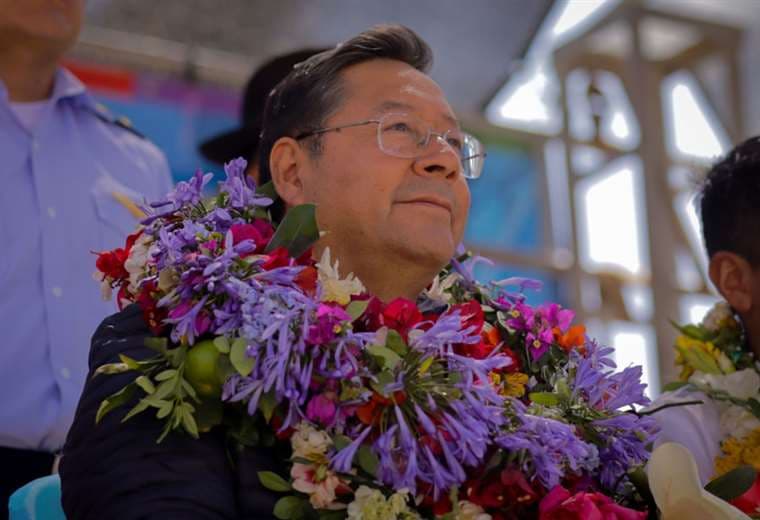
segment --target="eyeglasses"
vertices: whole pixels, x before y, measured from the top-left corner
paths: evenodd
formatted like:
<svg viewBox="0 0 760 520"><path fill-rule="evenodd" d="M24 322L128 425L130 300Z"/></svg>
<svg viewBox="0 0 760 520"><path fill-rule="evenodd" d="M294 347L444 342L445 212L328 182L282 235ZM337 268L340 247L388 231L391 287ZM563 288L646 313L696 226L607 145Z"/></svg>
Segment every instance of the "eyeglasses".
<svg viewBox="0 0 760 520"><path fill-rule="evenodd" d="M448 130L442 134L433 131L429 125L415 116L402 113L389 113L379 118L333 127L318 129L299 134L294 139L299 140L329 132L338 132L344 129L372 124L377 124L377 143L380 150L390 156L402 158L415 159L421 157L427 149L433 136L446 147L450 148L459 158L462 166L462 175L469 179L476 179L481 175L486 154L483 144L473 136L457 129Z"/></svg>

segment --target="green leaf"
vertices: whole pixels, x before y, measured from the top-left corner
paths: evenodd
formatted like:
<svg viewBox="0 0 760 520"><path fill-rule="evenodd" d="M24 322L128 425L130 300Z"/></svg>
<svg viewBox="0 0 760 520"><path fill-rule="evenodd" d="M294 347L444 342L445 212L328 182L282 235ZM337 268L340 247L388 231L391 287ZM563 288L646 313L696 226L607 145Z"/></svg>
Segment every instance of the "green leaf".
<svg viewBox="0 0 760 520"><path fill-rule="evenodd" d="M364 471L373 476L376 476L377 467L379 463L378 457L374 454L369 446L362 444L358 450L358 459L359 465Z"/></svg>
<svg viewBox="0 0 760 520"><path fill-rule="evenodd" d="M135 382L138 386L144 390L146 394L153 394L156 390L156 388L150 379L147 376L143 375L136 378Z"/></svg>
<svg viewBox="0 0 760 520"><path fill-rule="evenodd" d="M95 421L97 425L100 422L104 416L114 409L125 404L131 400L135 395L137 387L133 382L118 391L102 401L97 412Z"/></svg>
<svg viewBox="0 0 760 520"><path fill-rule="evenodd" d="M192 412L188 408L183 408L182 413L182 417L181 419L183 427L188 434L195 438L199 438L199 433L197 424Z"/></svg>
<svg viewBox="0 0 760 520"><path fill-rule="evenodd" d="M337 434L333 438L333 444L336 450L339 451L348 446L352 442L350 438L344 435Z"/></svg>
<svg viewBox="0 0 760 520"><path fill-rule="evenodd" d="M229 356L230 361L239 374L244 377L250 375L253 369L254 364L254 360L246 355L247 341L242 338L238 338L232 344Z"/></svg>
<svg viewBox="0 0 760 520"><path fill-rule="evenodd" d="M318 512L319 516L319 520L345 520L347 513L345 510L332 510L334 511L326 510L321 510Z"/></svg>
<svg viewBox="0 0 760 520"><path fill-rule="evenodd" d="M263 394L259 401L258 407L261 411L267 423L270 421L274 411L276 407L276 399L275 395L274 390Z"/></svg>
<svg viewBox="0 0 760 520"><path fill-rule="evenodd" d="M376 377L376 381L372 381L370 385L377 393L387 397L386 393L385 388L388 384L393 383L395 379L392 373L387 370L382 370Z"/></svg>
<svg viewBox="0 0 760 520"><path fill-rule="evenodd" d="M287 492L292 490L290 484L280 476L273 472L269 471L259 471L258 476L260 481L263 486L268 489L277 492Z"/></svg>
<svg viewBox="0 0 760 520"><path fill-rule="evenodd" d="M167 381L177 376L178 371L175 369L166 369L156 375L154 379L159 382Z"/></svg>
<svg viewBox="0 0 760 520"><path fill-rule="evenodd" d="M755 417L760 419L760 401L754 398L750 398L746 400L750 411Z"/></svg>
<svg viewBox="0 0 760 520"><path fill-rule="evenodd" d="M386 340L386 346L400 356L405 356L408 352L408 347L405 342L402 336L395 330L389 328Z"/></svg>
<svg viewBox="0 0 760 520"><path fill-rule="evenodd" d="M319 238L319 232L316 221L315 214L316 206L313 204L303 204L290 209L286 214L266 248L265 252L269 253L278 247L282 247L286 248L291 256L298 257L307 251Z"/></svg>
<svg viewBox="0 0 760 520"><path fill-rule="evenodd" d="M555 406L559 404L558 396L552 393L548 392L533 392L529 394L529 399L533 402L545 406Z"/></svg>
<svg viewBox="0 0 760 520"><path fill-rule="evenodd" d="M174 405L173 401L163 401L161 405L158 409L156 416L159 420L169 416L174 409Z"/></svg>
<svg viewBox="0 0 760 520"><path fill-rule="evenodd" d="M366 350L372 355L379 359L381 366L390 370L393 370L402 360L398 354L389 348L381 345L371 345Z"/></svg>
<svg viewBox="0 0 760 520"><path fill-rule="evenodd" d="M256 192L257 195L266 197L271 199L275 202L279 197L276 191L273 181L270 181L257 187Z"/></svg>
<svg viewBox="0 0 760 520"><path fill-rule="evenodd" d="M125 422L136 415L143 412L150 406L150 401L143 399L138 402L138 404L131 409L124 417L121 422Z"/></svg>
<svg viewBox="0 0 760 520"><path fill-rule="evenodd" d="M174 392L176 384L176 380L170 379L172 380L165 380L158 386L156 390L152 395L154 397L158 399L163 399L167 397Z"/></svg>
<svg viewBox="0 0 760 520"><path fill-rule="evenodd" d="M102 365L98 367L95 371L94 376L103 374L110 375L122 373L132 370L129 366L124 363L111 363Z"/></svg>
<svg viewBox="0 0 760 520"><path fill-rule="evenodd" d="M209 431L214 427L222 423L224 413L223 412L223 403L217 399L211 398L213 399L204 399L198 404L195 414L195 418L199 432L203 433Z"/></svg>
<svg viewBox="0 0 760 520"><path fill-rule="evenodd" d="M161 337L147 337L144 341L144 345L149 348L162 354L165 354L167 350L168 342L167 338Z"/></svg>
<svg viewBox="0 0 760 520"><path fill-rule="evenodd" d="M351 316L352 321L358 319L366 310L369 304L369 300L355 300L350 302L346 308L346 312Z"/></svg>
<svg viewBox="0 0 760 520"><path fill-rule="evenodd" d="M297 515L301 513L305 504L304 500L295 496L286 496L278 500L274 507L273 513L275 517L281 520L289 520L297 517Z"/></svg>
<svg viewBox="0 0 760 520"><path fill-rule="evenodd" d="M131 370L135 370L139 369L140 366L137 361L123 354L119 354L118 356L121 362L127 365Z"/></svg>
<svg viewBox="0 0 760 520"><path fill-rule="evenodd" d="M757 475L756 470L751 466L740 466L718 478L714 479L705 486L705 490L723 500L728 501L735 499L745 493L755 482Z"/></svg>
<svg viewBox="0 0 760 520"><path fill-rule="evenodd" d="M213 343L221 354L228 354L230 351L230 344L228 338L224 336L221 336L214 338Z"/></svg>
<svg viewBox="0 0 760 520"><path fill-rule="evenodd" d="M675 381L667 384L663 387L662 392L672 392L689 385L689 383L687 382Z"/></svg>

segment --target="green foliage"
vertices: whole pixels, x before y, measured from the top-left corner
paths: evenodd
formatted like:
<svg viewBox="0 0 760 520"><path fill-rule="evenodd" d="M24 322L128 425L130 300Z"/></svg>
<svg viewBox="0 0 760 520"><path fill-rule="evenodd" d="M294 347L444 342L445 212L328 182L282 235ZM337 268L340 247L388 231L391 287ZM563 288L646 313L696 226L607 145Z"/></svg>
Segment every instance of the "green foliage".
<svg viewBox="0 0 760 520"><path fill-rule="evenodd" d="M259 471L258 476L260 481L263 486L268 489L277 492L288 492L292 490L290 484L284 479L275 473L270 471Z"/></svg>
<svg viewBox="0 0 760 520"><path fill-rule="evenodd" d="M740 466L718 478L714 479L705 486L705 490L723 500L728 501L732 500L740 496L750 489L756 480L757 474L756 470L751 466Z"/></svg>
<svg viewBox="0 0 760 520"><path fill-rule="evenodd" d="M313 204L303 204L290 209L286 214L266 248L267 253L271 252L277 248L282 247L286 248L291 256L297 258L306 252L319 238L319 232L316 221L315 214L316 206Z"/></svg>

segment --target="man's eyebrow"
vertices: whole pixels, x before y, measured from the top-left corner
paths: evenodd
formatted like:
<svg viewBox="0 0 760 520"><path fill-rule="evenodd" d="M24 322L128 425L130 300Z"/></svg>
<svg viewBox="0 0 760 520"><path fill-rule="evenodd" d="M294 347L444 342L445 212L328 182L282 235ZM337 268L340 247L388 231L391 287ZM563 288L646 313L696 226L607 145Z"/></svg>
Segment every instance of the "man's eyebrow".
<svg viewBox="0 0 760 520"><path fill-rule="evenodd" d="M415 112L415 107L407 103L401 102L399 101L387 100L375 107L375 112L384 112L396 110L402 110L411 112ZM453 125L458 128L460 125L459 121L455 118L448 114L443 113L442 117Z"/></svg>

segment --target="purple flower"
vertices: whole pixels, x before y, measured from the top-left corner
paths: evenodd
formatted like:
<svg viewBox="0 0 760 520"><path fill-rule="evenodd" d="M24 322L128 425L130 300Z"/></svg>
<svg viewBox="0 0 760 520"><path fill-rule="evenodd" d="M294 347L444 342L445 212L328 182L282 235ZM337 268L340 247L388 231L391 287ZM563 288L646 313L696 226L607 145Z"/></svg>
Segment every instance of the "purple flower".
<svg viewBox="0 0 760 520"><path fill-rule="evenodd" d="M247 161L241 158L237 158L225 164L224 168L227 178L219 184L219 191L228 195L228 203L230 207L240 210L245 209L251 209L257 206L264 207L268 206L272 204L272 199L256 195L256 188L255 183L252 177L246 174Z"/></svg>
<svg viewBox="0 0 760 520"><path fill-rule="evenodd" d="M624 413L610 418L593 421L591 425L599 439L599 456L601 468L600 481L608 490L614 493L621 492L622 479L630 470L646 463L650 455L647 445L654 439L659 429L654 419L647 416L639 417L631 413Z"/></svg>
<svg viewBox="0 0 760 520"><path fill-rule="evenodd" d="M332 426L336 416L337 410L337 406L334 399L322 393L311 398L306 409L306 417L311 421L326 427Z"/></svg>
<svg viewBox="0 0 760 520"><path fill-rule="evenodd" d="M577 475L584 471L592 471L599 465L598 449L593 445L585 442L578 437L574 426L552 419L517 412L520 424L515 431L497 437L496 444L512 452L526 452L528 456L521 469L527 474L535 474L537 479L548 489L558 485L565 476L571 473Z"/></svg>

